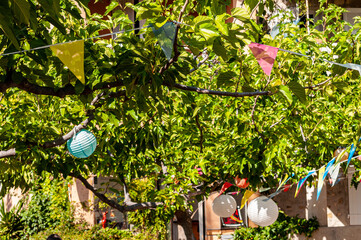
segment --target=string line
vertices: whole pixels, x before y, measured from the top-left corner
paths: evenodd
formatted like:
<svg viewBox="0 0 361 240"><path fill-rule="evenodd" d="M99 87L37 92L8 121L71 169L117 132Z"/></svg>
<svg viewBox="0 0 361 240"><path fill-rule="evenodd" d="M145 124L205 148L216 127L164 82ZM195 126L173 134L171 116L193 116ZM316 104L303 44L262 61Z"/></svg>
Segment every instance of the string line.
<svg viewBox="0 0 361 240"><path fill-rule="evenodd" d="M138 30L145 28L149 27L148 26L144 27L140 27L127 30L123 30L115 32L99 35L96 36L83 39L79 39L66 42L60 43L51 44L38 47L26 50L22 50L8 53L1 54L0 56L4 56L18 54L26 52L38 50L48 48L54 46L71 43L74 42L90 40L103 37L115 35L122 33L127 32Z"/></svg>

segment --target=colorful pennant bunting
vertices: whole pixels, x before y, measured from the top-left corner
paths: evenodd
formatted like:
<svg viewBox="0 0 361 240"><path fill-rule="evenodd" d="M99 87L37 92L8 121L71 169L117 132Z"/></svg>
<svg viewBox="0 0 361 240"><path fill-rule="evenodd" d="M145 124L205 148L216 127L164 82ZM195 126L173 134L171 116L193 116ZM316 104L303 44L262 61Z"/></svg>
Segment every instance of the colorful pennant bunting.
<svg viewBox="0 0 361 240"><path fill-rule="evenodd" d="M265 73L266 75L270 76L278 51L278 48L265 45L257 43L252 43L248 45L259 64Z"/></svg>
<svg viewBox="0 0 361 240"><path fill-rule="evenodd" d="M172 22L166 22L163 26L158 29L156 29L151 25L154 34L157 39L159 44L162 49L168 60L170 60L172 55L174 42L176 33L176 25Z"/></svg>
<svg viewBox="0 0 361 240"><path fill-rule="evenodd" d="M298 182L295 193L295 196L293 197L297 197L302 187L306 181L308 177L315 173L317 171L315 170L308 172L308 174Z"/></svg>
<svg viewBox="0 0 361 240"><path fill-rule="evenodd" d="M253 191L247 190L246 190L242 198L241 203L240 209L242 209L245 205L245 204L248 200L254 193Z"/></svg>
<svg viewBox="0 0 361 240"><path fill-rule="evenodd" d="M294 176L294 173L292 173L292 174L289 178L287 173L284 179L279 185L276 191L276 192L279 191L280 188Z"/></svg>
<svg viewBox="0 0 361 240"><path fill-rule="evenodd" d="M79 80L81 82L85 85L84 68L84 40L79 40L81 41L76 41L67 43L54 45L50 47L53 52L64 64Z"/></svg>

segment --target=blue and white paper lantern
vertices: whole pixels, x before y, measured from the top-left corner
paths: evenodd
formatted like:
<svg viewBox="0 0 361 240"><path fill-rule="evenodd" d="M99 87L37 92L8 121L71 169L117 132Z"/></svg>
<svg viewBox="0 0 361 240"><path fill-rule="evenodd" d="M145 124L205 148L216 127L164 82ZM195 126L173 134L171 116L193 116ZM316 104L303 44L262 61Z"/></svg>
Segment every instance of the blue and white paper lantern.
<svg viewBox="0 0 361 240"><path fill-rule="evenodd" d="M76 134L76 136L72 138L67 141L67 147L71 155L78 158L87 158L95 151L97 143L95 136L89 131L84 129L82 130Z"/></svg>

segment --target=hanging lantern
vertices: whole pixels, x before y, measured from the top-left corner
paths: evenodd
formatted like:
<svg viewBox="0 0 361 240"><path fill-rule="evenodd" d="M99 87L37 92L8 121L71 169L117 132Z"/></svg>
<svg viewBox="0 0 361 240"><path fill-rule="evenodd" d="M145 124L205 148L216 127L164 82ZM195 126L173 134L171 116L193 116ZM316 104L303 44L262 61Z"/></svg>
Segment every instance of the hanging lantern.
<svg viewBox="0 0 361 240"><path fill-rule="evenodd" d="M278 207L275 202L271 199L264 196L260 196L249 203L248 208L248 216L251 221L256 224L263 227L268 226L272 224L277 220L279 212Z"/></svg>
<svg viewBox="0 0 361 240"><path fill-rule="evenodd" d="M242 188L247 188L249 185L248 178L242 178L242 179L237 176L235 178L235 185L236 183L237 187Z"/></svg>
<svg viewBox="0 0 361 240"><path fill-rule="evenodd" d="M236 210L237 204L235 200L232 196L228 195L221 195L215 199L214 200L212 206L213 212L217 215L224 218L230 217Z"/></svg>
<svg viewBox="0 0 361 240"><path fill-rule="evenodd" d="M67 142L67 147L71 155L78 158L85 158L89 157L95 150L97 144L95 136L89 131L84 129L79 132L75 134L73 138L69 139Z"/></svg>

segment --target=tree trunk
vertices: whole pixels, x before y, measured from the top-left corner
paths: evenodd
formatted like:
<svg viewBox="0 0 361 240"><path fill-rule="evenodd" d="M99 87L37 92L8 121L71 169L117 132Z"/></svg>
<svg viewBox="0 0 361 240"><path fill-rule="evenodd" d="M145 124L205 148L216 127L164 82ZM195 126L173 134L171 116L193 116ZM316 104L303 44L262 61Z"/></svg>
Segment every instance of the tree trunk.
<svg viewBox="0 0 361 240"><path fill-rule="evenodd" d="M175 213L175 215L177 219L177 223L182 227L187 240L195 240L195 237L192 230L192 225L191 212L189 209L184 211L178 210Z"/></svg>

